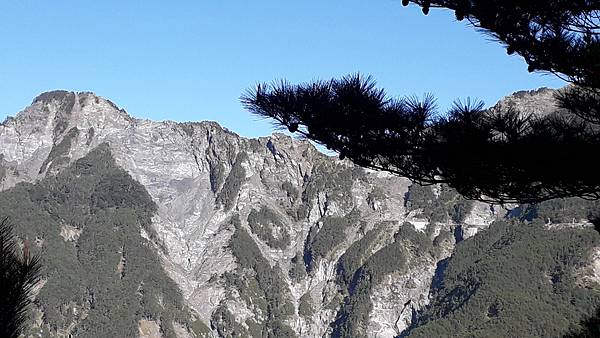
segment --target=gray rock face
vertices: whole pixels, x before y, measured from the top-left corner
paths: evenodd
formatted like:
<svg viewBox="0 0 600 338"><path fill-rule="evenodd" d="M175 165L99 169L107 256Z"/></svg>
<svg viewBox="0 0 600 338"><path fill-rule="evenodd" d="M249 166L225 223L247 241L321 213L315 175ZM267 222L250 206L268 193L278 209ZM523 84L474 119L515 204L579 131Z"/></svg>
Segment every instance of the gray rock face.
<svg viewBox="0 0 600 338"><path fill-rule="evenodd" d="M159 207L152 223L166 251L162 255L164 268L179 286L187 302L206 325L213 323L213 335L220 335L214 312L225 306L243 329L252 332L251 322L265 322L264 313L256 310L257 299L249 299L224 276L231 275L241 277L239 258L231 250L232 235L237 231L230 220L239 215L241 229L247 231L263 257L274 270L280 269L292 310L282 321L301 337L327 336L344 300L343 286L339 282L339 258L355 243L383 223L376 243L369 245L371 255L394 241L394 235L405 222L411 223L431 241L442 232L451 234L456 226L450 222L430 224L405 208L404 199L410 183L407 179L357 168L347 162L323 155L308 142L295 140L282 134L246 140L212 122L188 123L158 122L133 118L109 101L90 93L50 92L40 95L29 107L0 125L1 189L7 189L22 181L33 182L46 175L52 175L102 143L108 143L117 163L145 187ZM407 267L384 276L378 284L371 287L369 297L372 307L363 326L368 337L389 337L400 334L411 322L412 313L427 304L430 285L438 261L451 253L455 241L441 241L438 252L429 256L407 255ZM462 229L466 238L506 213L495 211L488 205L478 204L468 216ZM353 211L360 215L350 226L332 229L334 236L327 238L328 220L347 217ZM248 215L263 208L276 216L278 222L250 224ZM301 300L307 294L313 311L302 312ZM75 241L78 237L65 229L65 236ZM369 260L365 256L356 267ZM505 104L516 104L508 99Z"/></svg>
<svg viewBox="0 0 600 338"><path fill-rule="evenodd" d="M541 89L526 91L520 91L513 94L502 99L492 108L503 110L510 109L514 109L517 111L540 116L546 116L556 111L556 103L555 95L557 90L546 88L539 88Z"/></svg>

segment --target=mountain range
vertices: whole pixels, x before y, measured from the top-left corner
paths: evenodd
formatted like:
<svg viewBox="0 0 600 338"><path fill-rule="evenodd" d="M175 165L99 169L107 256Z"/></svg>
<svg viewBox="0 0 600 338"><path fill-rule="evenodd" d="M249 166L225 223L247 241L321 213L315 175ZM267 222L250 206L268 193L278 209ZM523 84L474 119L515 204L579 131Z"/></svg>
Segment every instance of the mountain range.
<svg viewBox="0 0 600 338"><path fill-rule="evenodd" d="M252 139L243 138L213 122L159 122L134 118L110 101L91 93L55 91L36 96L32 104L0 125L0 215L9 217L21 242L28 240L43 262L43 279L37 289L27 337L368 337L434 337L560 336L575 329L600 306L600 236L586 220L597 209L597 203L578 199L553 200L536 205L494 205L466 200L447 185L419 186L400 176L364 169L320 152L311 143L280 134ZM543 114L554 109L551 89L514 93L497 104Z"/></svg>

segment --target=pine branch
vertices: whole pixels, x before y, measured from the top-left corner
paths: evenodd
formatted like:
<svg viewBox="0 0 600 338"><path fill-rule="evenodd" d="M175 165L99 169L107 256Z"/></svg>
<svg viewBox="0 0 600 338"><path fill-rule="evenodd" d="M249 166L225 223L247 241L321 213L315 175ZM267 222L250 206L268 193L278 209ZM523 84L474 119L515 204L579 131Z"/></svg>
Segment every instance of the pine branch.
<svg viewBox="0 0 600 338"><path fill-rule="evenodd" d="M480 31L503 43L506 47L509 54L516 53L522 56L529 66L529 71L543 71L561 75L571 82L580 86L598 88L600 84L600 46L599 36L600 32L600 3L596 0L556 0L552 1L532 0L412 0L403 2L403 4L413 3L422 7L425 13L429 13L429 8L445 8L454 11L458 20L465 19Z"/></svg>
<svg viewBox="0 0 600 338"><path fill-rule="evenodd" d="M509 110L484 110L481 103L457 103L445 115L439 115L432 96L419 100L414 98L390 99L382 89L377 89L373 79L356 74L339 79L296 85L283 82L259 85L254 91L248 91L242 98L243 105L254 114L272 119L281 126L319 143L364 167L388 171L423 184L448 183L468 198L497 202L535 202L552 198L575 196L594 198L600 198L600 176L592 165L579 165L588 162L589 155L600 149L600 131L575 114L569 114L558 110L553 114L543 117L524 114Z"/></svg>

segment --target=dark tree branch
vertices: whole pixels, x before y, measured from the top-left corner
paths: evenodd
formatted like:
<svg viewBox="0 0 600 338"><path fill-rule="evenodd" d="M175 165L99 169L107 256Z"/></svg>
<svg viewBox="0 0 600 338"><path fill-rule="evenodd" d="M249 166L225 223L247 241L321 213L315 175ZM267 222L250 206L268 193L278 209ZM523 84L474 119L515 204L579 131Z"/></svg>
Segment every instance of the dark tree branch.
<svg viewBox="0 0 600 338"><path fill-rule="evenodd" d="M574 84L557 94L558 106L553 114L541 116L516 111L484 110L480 104L457 104L444 115L438 113L431 96L419 101L413 98L391 99L371 79L355 75L339 79L296 85L281 82L270 85L265 84L247 92L242 98L243 105L254 114L273 119L275 123L338 152L341 158L348 157L360 166L392 172L423 184L447 183L469 198L495 202L536 202L553 198L578 196L591 199L600 198L600 177L589 159L600 147L600 0L402 0L403 5L414 3L422 7L426 15L433 8L446 8L454 11L458 20L465 19L479 30L505 45L509 54L518 53L529 64L529 71L542 71L552 73Z"/></svg>
<svg viewBox="0 0 600 338"><path fill-rule="evenodd" d="M529 65L529 71L545 71L557 74L563 74L569 81L582 86L598 87L600 83L600 41L598 37L600 30L600 2L596 0L483 0L407 0L424 8L446 8L454 11L458 20L467 19L469 23L481 31L506 45L509 54L516 52L522 56Z"/></svg>
<svg viewBox="0 0 600 338"><path fill-rule="evenodd" d="M524 114L514 111L484 110L481 103L457 104L440 118L431 96L421 100L410 98L397 100L388 98L383 90L376 88L372 78L354 75L337 80L297 85L291 85L284 82L268 85L262 84L242 97L244 107L255 114L274 119L279 125L298 132L302 137L316 141L365 167L388 171L423 184L447 183L469 198L498 202L534 202L557 197L580 196L586 198L600 198L600 178L595 167L587 163L590 155L600 148L600 132L578 116L560 111L545 117Z"/></svg>

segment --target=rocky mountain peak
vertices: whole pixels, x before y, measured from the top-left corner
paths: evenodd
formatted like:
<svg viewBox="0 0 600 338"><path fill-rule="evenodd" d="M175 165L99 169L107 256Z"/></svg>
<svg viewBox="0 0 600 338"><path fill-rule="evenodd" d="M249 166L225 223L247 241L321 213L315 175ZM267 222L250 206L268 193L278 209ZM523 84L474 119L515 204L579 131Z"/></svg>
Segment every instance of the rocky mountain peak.
<svg viewBox="0 0 600 338"><path fill-rule="evenodd" d="M558 91L558 90L543 87L535 90L525 90L516 92L501 99L492 109L506 110L507 109L514 109L520 112L542 116L550 114L556 111L557 105L555 97Z"/></svg>

